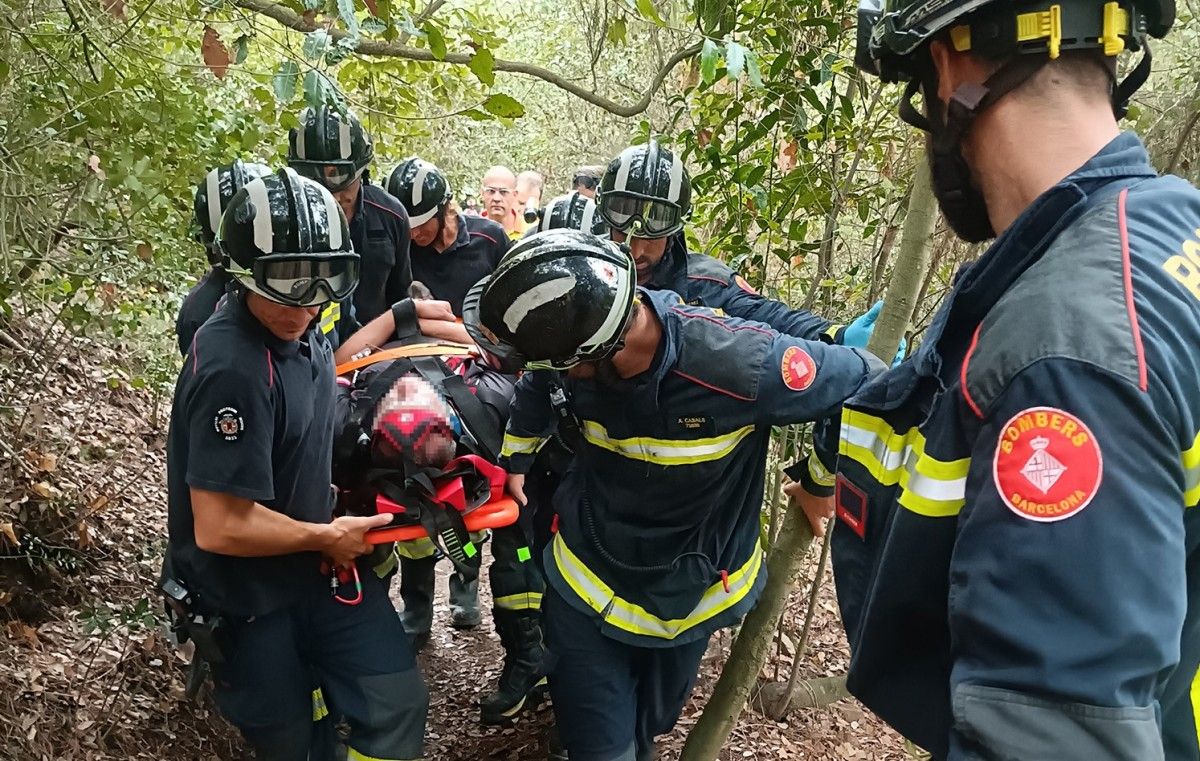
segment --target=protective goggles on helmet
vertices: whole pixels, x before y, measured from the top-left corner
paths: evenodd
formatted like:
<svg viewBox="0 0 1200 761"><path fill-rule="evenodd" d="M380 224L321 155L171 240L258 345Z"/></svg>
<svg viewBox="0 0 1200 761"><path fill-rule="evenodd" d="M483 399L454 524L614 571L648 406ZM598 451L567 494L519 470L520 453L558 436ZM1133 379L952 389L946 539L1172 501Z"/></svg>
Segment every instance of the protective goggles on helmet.
<svg viewBox="0 0 1200 761"><path fill-rule="evenodd" d="M601 215L610 227L634 237L647 238L659 238L668 236L678 231L682 224L682 213L677 205L665 201L649 199L633 195L608 193L603 195L600 201L599 208Z"/></svg>
<svg viewBox="0 0 1200 761"><path fill-rule="evenodd" d="M303 161L293 161L288 164L300 175L318 182L332 192L338 192L345 189L361 177L366 170L366 166L356 168L354 162L345 161L329 162Z"/></svg>
<svg viewBox="0 0 1200 761"><path fill-rule="evenodd" d="M307 307L322 305L330 301L342 300L351 295L359 281L360 257L353 252L333 252L324 254L279 254L264 256L254 260L251 270L231 269L231 273L252 290L273 301L290 306Z"/></svg>
<svg viewBox="0 0 1200 761"><path fill-rule="evenodd" d="M573 177L573 184L588 189L593 190L597 188L600 182L600 178L590 175L578 174Z"/></svg>

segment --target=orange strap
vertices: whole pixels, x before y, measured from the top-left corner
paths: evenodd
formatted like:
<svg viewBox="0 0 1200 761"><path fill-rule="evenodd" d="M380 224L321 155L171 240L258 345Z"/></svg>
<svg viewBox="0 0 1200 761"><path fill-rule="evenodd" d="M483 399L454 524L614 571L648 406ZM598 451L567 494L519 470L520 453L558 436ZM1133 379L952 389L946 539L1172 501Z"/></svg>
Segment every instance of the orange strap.
<svg viewBox="0 0 1200 761"><path fill-rule="evenodd" d="M498 528L514 524L519 517L519 508L515 500L508 496L489 502L463 516L465 524L469 532ZM393 527L371 530L366 533L365 539L368 544L376 545L396 541L405 541L427 537L427 533L421 525Z"/></svg>
<svg viewBox="0 0 1200 761"><path fill-rule="evenodd" d="M343 375L378 362L402 358L433 356L447 357L452 356L472 356L476 354L475 350L470 347L461 344L447 343L427 343L410 345L381 350L366 356L337 365L336 370L336 375Z"/></svg>

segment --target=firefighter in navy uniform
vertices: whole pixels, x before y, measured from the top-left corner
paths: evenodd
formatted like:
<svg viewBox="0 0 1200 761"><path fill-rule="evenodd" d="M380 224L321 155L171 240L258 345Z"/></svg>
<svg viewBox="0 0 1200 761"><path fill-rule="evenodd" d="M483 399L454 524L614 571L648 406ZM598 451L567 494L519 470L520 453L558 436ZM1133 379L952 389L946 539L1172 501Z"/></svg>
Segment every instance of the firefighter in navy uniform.
<svg viewBox="0 0 1200 761"><path fill-rule="evenodd" d="M512 475L528 471L539 449L556 429L576 441L575 459L555 497L560 527L545 557L549 586L543 605L553 702L559 731L572 761L610 761L654 758L654 736L671 730L690 691L710 633L737 622L755 602L766 578L758 538L766 456L771 426L828 416L882 364L859 350L784 336L766 327L682 304L675 293L638 290L632 259L612 243L579 231L553 230L518 242L488 282L468 326L504 346L530 370L519 380L504 441L505 462ZM509 493L521 496L523 476L511 475Z"/></svg>
<svg viewBox="0 0 1200 761"><path fill-rule="evenodd" d="M340 113L334 108L323 106L315 109L307 108L301 113L300 126L289 131L288 164L300 174L323 184L335 197L348 220L354 249L362 257L361 280L353 296L357 322L365 324L387 311L391 305L408 297L408 290L413 278L410 261L410 223L404 208L381 187L371 184L367 170L374 158L373 143L359 121L352 113Z"/></svg>
<svg viewBox="0 0 1200 761"><path fill-rule="evenodd" d="M194 195L191 229L194 239L203 246L210 269L190 291L182 302L176 322L177 341L181 354L186 355L197 330L213 313L231 278L225 268L222 257L215 247L215 239L221 216L229 200L250 180L270 173L270 169L262 164L243 162L239 159L230 164L213 168L197 186Z"/></svg>
<svg viewBox="0 0 1200 761"><path fill-rule="evenodd" d="M997 240L960 277L912 357L849 400L819 465L802 469L793 492L815 519L823 507L811 494L835 467L833 557L840 605L851 648L848 688L870 708L937 759L1197 760L1200 707L1200 312L1200 192L1178 177L1158 177L1136 135L1119 131L1116 116L1149 70L1148 36L1163 37L1174 22L1174 3L1159 1L1028 3L895 0L882 14L863 12L869 51L859 59L889 79L909 82L901 116L928 133L935 193L950 226L966 241ZM1116 57L1125 48L1144 52L1123 82L1116 79ZM908 102L918 89L923 93L924 115Z"/></svg>
<svg viewBox="0 0 1200 761"><path fill-rule="evenodd" d="M331 468L334 392L332 350L312 321L324 303L350 295L358 280L358 255L352 251L346 221L329 192L286 168L246 184L229 202L216 241L238 286L196 337L177 383L168 442L169 542L163 588L182 628L213 668L216 703L263 759L331 758L333 734L314 731L314 687L319 687L329 710L349 722L349 759L417 759L421 754L427 695L384 585L363 566L359 604L343 605L330 594L330 576L323 563L349 572L368 549L363 532L387 522L387 516L332 518Z"/></svg>
<svg viewBox="0 0 1200 761"><path fill-rule="evenodd" d="M463 301L468 290L481 279L492 272L509 248L509 240L500 224L482 217L463 215L457 209L448 180L436 166L417 157L409 157L400 163L389 176L387 189L406 209L412 222L413 235L412 256L413 276L427 286L436 298L450 303L456 315L461 317Z"/></svg>
<svg viewBox="0 0 1200 761"><path fill-rule="evenodd" d="M882 304L878 304L847 326L836 325L805 310L795 310L781 302L760 296L746 281L725 264L710 256L688 252L682 228L691 211L691 180L682 160L652 138L647 144L631 146L610 162L599 184L598 209L615 242L629 244L637 270L638 283L641 287L674 291L689 305L705 306L735 317L762 322L787 335L865 348ZM903 343L897 355L897 361L904 355Z"/></svg>

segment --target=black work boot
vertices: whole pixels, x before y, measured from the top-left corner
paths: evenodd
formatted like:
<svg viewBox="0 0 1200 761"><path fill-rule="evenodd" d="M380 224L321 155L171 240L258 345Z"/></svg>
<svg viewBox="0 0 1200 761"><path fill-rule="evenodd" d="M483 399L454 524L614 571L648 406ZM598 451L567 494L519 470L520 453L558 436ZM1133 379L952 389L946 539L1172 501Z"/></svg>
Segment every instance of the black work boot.
<svg viewBox="0 0 1200 761"><path fill-rule="evenodd" d="M400 593L405 608L400 615L404 630L412 638L414 650L421 651L429 641L432 623L435 575L437 558L432 556L420 559L400 558Z"/></svg>
<svg viewBox="0 0 1200 761"><path fill-rule="evenodd" d="M497 690L481 699L481 722L486 725L501 724L512 720L527 703L536 706L545 694L546 680L542 672L543 645L538 611L516 611L494 608L493 613L496 628L505 651L504 664Z"/></svg>
<svg viewBox="0 0 1200 761"><path fill-rule="evenodd" d="M481 622L478 591L478 577L468 582L459 572L454 572L449 578L449 599L451 611L451 626L456 629L471 629L477 627Z"/></svg>

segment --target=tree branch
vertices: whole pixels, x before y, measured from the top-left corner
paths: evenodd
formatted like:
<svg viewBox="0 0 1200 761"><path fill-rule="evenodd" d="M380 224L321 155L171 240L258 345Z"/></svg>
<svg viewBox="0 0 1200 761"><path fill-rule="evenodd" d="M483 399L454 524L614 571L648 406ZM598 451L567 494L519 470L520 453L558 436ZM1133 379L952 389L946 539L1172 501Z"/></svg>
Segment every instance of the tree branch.
<svg viewBox="0 0 1200 761"><path fill-rule="evenodd" d="M665 78L678 63L699 53L703 45L695 44L677 52L671 56L655 75L639 100L629 104L619 103L575 84L546 68L522 62L496 59L493 67L495 71L523 74L545 81L617 116L632 117L646 110ZM459 53L448 53L444 59L437 60L429 50L377 40L362 40L356 49L357 53L368 56L401 58L409 60L460 65L467 65L473 56ZM308 33L319 27L290 9L269 0L235 0L236 5L268 17L293 30ZM343 30L333 29L328 32L336 42L348 36Z"/></svg>
<svg viewBox="0 0 1200 761"><path fill-rule="evenodd" d="M1181 132L1168 164L1164 171L1165 174L1171 174L1175 172L1179 164L1184 149L1192 131L1200 120L1200 107L1192 115Z"/></svg>

